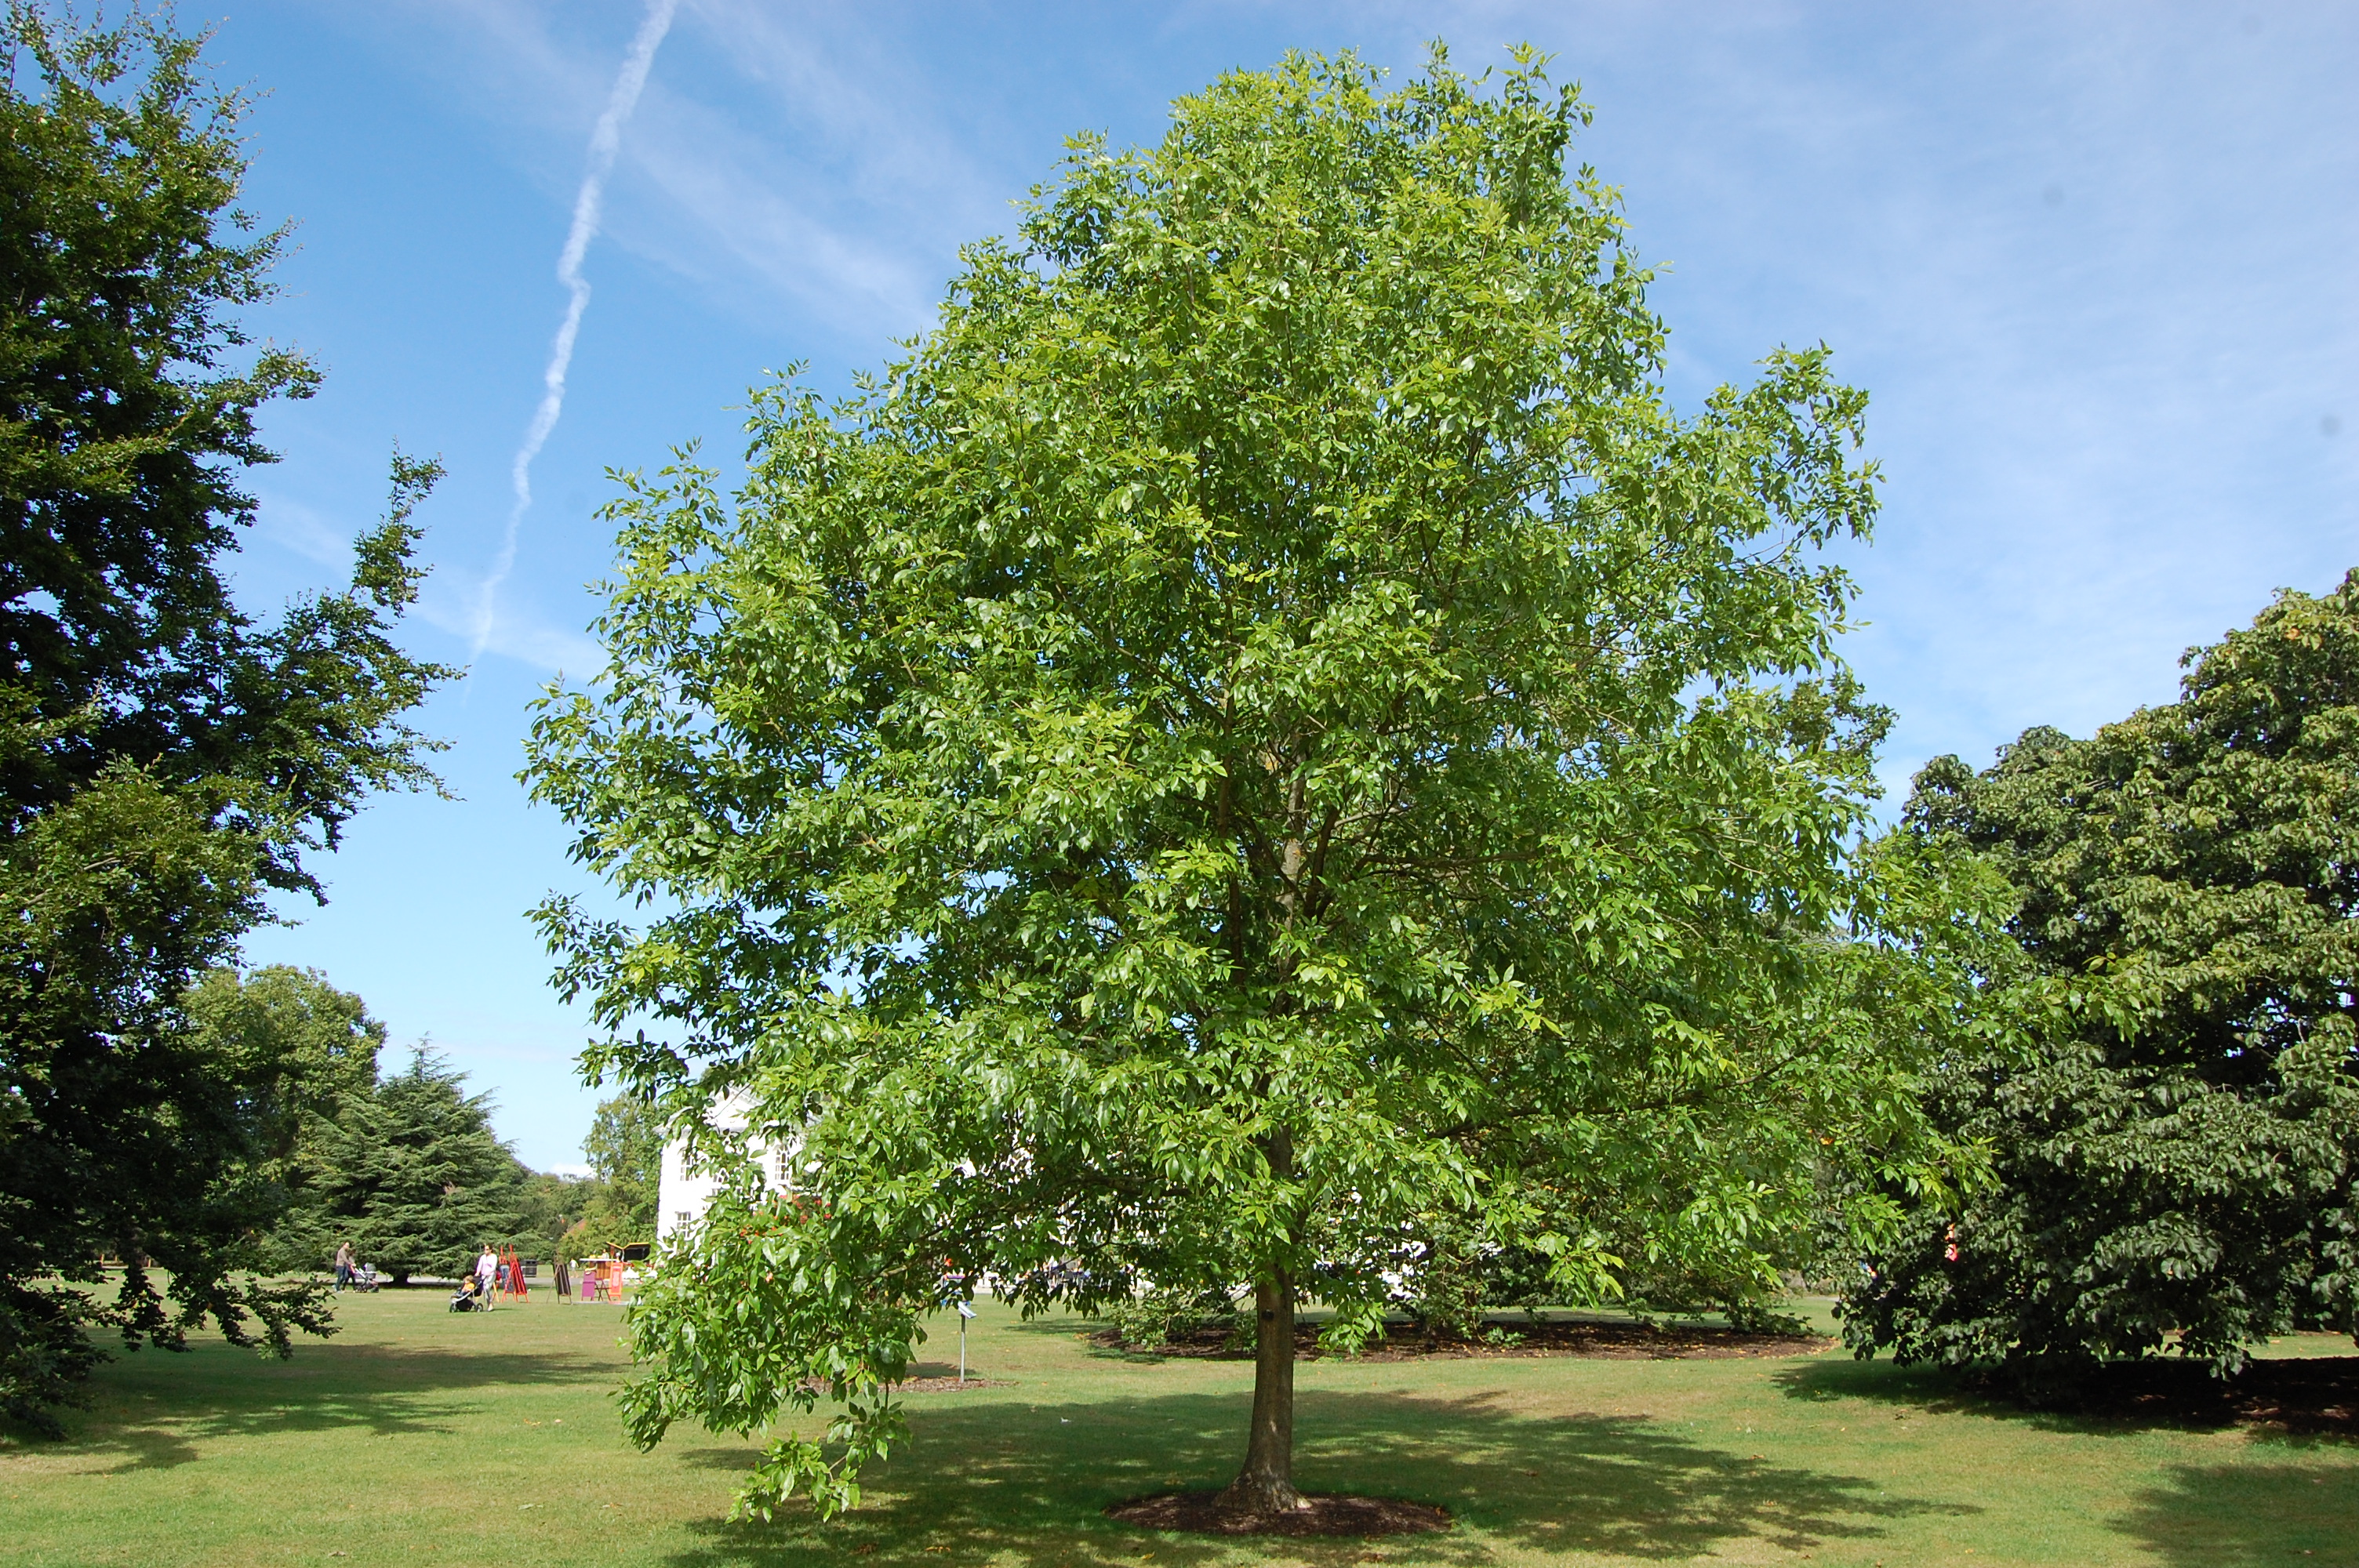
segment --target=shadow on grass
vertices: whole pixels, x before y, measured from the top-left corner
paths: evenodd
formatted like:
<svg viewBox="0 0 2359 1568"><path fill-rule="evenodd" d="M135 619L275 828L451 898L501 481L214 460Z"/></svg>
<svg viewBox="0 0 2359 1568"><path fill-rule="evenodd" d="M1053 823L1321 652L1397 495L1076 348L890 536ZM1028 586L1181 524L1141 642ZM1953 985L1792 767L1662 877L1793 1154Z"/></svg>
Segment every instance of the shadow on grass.
<svg viewBox="0 0 2359 1568"><path fill-rule="evenodd" d="M274 1361L219 1343L200 1343L180 1353L147 1349L121 1356L101 1371L91 1410L67 1412L69 1437L38 1446L46 1455L115 1457L114 1471L171 1467L198 1459L201 1444L218 1438L358 1427L382 1438L448 1433L453 1421L480 1408L462 1396L467 1390L529 1384L614 1383L617 1372L613 1365L563 1353L452 1353L439 1347L334 1343L303 1347L292 1361Z"/></svg>
<svg viewBox="0 0 2359 1568"><path fill-rule="evenodd" d="M1111 1321L1058 1314L995 1325L993 1332L1060 1337L1073 1341L1081 1355L1096 1361L1113 1361L1142 1366L1159 1366L1172 1357L1157 1350L1103 1341L1100 1336L1114 1326Z"/></svg>
<svg viewBox="0 0 2359 1568"><path fill-rule="evenodd" d="M2291 1463L2168 1467L2161 1483L2136 1493L2131 1511L2114 1521L2114 1529L2144 1544L2160 1563L2193 1568L2236 1568L2240 1565L2308 1561L2345 1563L2359 1560L2359 1502L2354 1496L2359 1474L2349 1465Z"/></svg>
<svg viewBox="0 0 2359 1568"><path fill-rule="evenodd" d="M2161 1357L2109 1365L2092 1377L2069 1403L2027 1404L1966 1370L1826 1357L1788 1365L1772 1375L1773 1383L1790 1398L1813 1401L1864 1400L1943 1414L1966 1413L2024 1423L2045 1431L2092 1435L2138 1431L2213 1431L2240 1426L2262 1432L2332 1440L2359 1436L2359 1357L2256 1359L2235 1379L2222 1381L2201 1363Z"/></svg>
<svg viewBox="0 0 2359 1568"><path fill-rule="evenodd" d="M1755 1538L1797 1552L1831 1540L1880 1538L1897 1521L1977 1510L1884 1493L1874 1480L1756 1461L1692 1444L1644 1419L1588 1415L1547 1420L1514 1414L1482 1396L1452 1400L1408 1395L1304 1390L1299 1406L1297 1480L1305 1489L1399 1497L1446 1508L1462 1524L1445 1535L1385 1541L1262 1541L1245 1549L1321 1563L1357 1561L1379 1547L1386 1556L1473 1565L1490 1560L1493 1548L1609 1552L1649 1561L1686 1561L1728 1541ZM780 1564L849 1552L876 1565L1001 1557L1046 1568L1134 1563L1150 1549L1158 1564L1203 1563L1235 1553L1240 1542L1141 1530L1103 1518L1106 1505L1136 1495L1222 1486L1237 1465L1249 1400L1239 1393L1059 1403L1007 1400L961 1407L912 1407L912 1448L868 1474L869 1498L863 1509L825 1526L796 1509L770 1526L701 1525L701 1545L665 1560L676 1568ZM742 1467L743 1450L699 1449L685 1456L701 1466Z"/></svg>
<svg viewBox="0 0 2359 1568"><path fill-rule="evenodd" d="M1027 1319L1019 1318L992 1325L992 1333L1013 1334L1080 1338L1113 1326L1110 1321L1056 1313ZM956 1333L954 1323L949 1332Z"/></svg>

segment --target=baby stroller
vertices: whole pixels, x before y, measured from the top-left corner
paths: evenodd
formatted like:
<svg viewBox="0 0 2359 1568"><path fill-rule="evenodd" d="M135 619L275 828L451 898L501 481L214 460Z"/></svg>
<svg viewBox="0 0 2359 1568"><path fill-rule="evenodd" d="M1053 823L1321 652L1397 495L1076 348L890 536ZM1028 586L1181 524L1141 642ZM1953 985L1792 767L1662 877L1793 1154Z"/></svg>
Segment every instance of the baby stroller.
<svg viewBox="0 0 2359 1568"><path fill-rule="evenodd" d="M461 1281L451 1297L447 1309L451 1313L457 1313L485 1310L478 1294L474 1277L470 1275Z"/></svg>
<svg viewBox="0 0 2359 1568"><path fill-rule="evenodd" d="M354 1292L375 1292L380 1289L384 1277L371 1265L364 1264L356 1267L347 1283L346 1288Z"/></svg>

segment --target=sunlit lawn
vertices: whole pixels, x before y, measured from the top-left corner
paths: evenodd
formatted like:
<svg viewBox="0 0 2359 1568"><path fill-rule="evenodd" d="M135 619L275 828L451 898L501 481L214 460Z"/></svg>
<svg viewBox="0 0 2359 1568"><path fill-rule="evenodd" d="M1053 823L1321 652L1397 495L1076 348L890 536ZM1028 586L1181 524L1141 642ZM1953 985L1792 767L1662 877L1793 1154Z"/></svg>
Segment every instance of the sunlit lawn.
<svg viewBox="0 0 2359 1568"><path fill-rule="evenodd" d="M342 1335L278 1365L209 1343L182 1357L143 1353L108 1368L65 1444L0 1440L0 1562L61 1565L321 1563L488 1565L1006 1563L1063 1568L1259 1560L1501 1564L1565 1563L2359 1564L2359 1446L2347 1442L2025 1415L1960 1399L1939 1380L1843 1357L1697 1360L1509 1359L1303 1365L1299 1472L1309 1487L1407 1496L1445 1505L1460 1521L1448 1535L1363 1542L1217 1542L1136 1531L1099 1516L1106 1502L1152 1490L1220 1484L1236 1461L1252 1372L1246 1362L1127 1359L1093 1349L1068 1321L1025 1325L986 1302L972 1344L975 1368L1005 1386L910 1397L915 1444L874 1477L867 1506L829 1527L796 1516L767 1529L722 1524L745 1446L690 1430L645 1456L628 1448L607 1395L624 1371L614 1308L534 1303L485 1317L444 1315L439 1291L345 1298ZM2321 1340L2278 1352L2348 1353L2348 1343ZM954 1333L928 1346L938 1362L956 1356Z"/></svg>

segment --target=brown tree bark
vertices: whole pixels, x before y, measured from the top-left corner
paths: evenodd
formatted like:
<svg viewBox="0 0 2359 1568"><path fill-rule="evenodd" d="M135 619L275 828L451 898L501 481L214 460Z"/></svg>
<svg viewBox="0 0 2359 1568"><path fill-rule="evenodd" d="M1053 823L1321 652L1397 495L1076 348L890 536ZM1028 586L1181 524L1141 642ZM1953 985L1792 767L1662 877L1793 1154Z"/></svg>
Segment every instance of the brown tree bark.
<svg viewBox="0 0 2359 1568"><path fill-rule="evenodd" d="M1256 1282L1256 1374L1246 1459L1238 1476L1223 1495L1224 1502L1242 1514L1263 1515L1290 1511L1305 1506L1291 1480L1295 1357L1295 1313L1291 1276L1280 1269L1272 1279Z"/></svg>
<svg viewBox="0 0 2359 1568"><path fill-rule="evenodd" d="M1223 1494L1223 1503L1239 1513L1258 1516L1290 1511L1306 1506L1291 1481L1295 1365L1295 1297L1290 1271L1281 1265L1256 1284L1256 1370L1246 1459L1237 1477ZM1273 1176L1282 1180L1292 1174L1290 1131L1282 1126L1272 1129L1264 1149Z"/></svg>

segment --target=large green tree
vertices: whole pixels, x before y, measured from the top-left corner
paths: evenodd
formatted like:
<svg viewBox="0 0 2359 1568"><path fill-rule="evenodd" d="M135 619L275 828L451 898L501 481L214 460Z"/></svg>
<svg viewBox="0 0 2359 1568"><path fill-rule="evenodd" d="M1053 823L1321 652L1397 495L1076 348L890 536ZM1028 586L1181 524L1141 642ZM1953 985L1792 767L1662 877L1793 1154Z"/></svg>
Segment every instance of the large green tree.
<svg viewBox="0 0 2359 1568"><path fill-rule="evenodd" d="M356 540L351 587L299 600L269 623L239 611L220 568L254 510L236 476L271 456L256 438L256 412L277 395L307 394L317 373L299 355L248 341L242 323L270 291L266 274L285 238L238 211L241 97L208 84L198 40L137 11L114 27L82 27L12 3L0 40L0 905L8 914L0 936L0 1411L38 1422L95 1354L85 1327L114 1326L130 1343L174 1346L210 1317L233 1339L286 1350L290 1329L325 1326L318 1292L244 1279L285 1195L265 1169L281 1112L269 1092L188 1027L179 1004L196 975L228 959L270 890L312 890L306 865L377 788L431 784L404 717L442 673L395 645L393 624L417 593L410 515L440 469L396 456L390 516ZM91 1292L110 1256L127 1265L110 1303Z"/></svg>
<svg viewBox="0 0 2359 1568"><path fill-rule="evenodd" d="M804 1191L772 1194L742 1162L705 1223L671 1248L631 1321L644 1376L624 1396L641 1443L680 1418L752 1431L825 1390L844 1402L828 1444L775 1441L741 1505L762 1513L799 1485L832 1509L896 1430L888 1390L943 1279L994 1273L1027 1309L1165 1290L1249 1288L1257 1326L1256 1387L1231 1506L1248 1517L1290 1508L1296 1303L1315 1290L1346 1342L1375 1331L1400 1254L1435 1227L1545 1254L1564 1300L1606 1297L1629 1268L1679 1264L1755 1276L1810 1213L1825 1171L1905 1140L1914 1102L1871 1020L1917 991L1913 967L1875 938L1847 841L1864 818L1878 724L1832 656L1848 584L1817 550L1869 526L1873 472L1854 459L1864 398L1830 380L1822 351L1772 354L1759 381L1676 414L1657 380L1664 342L1612 190L1565 160L1585 111L1527 55L1489 91L1435 59L1427 76L1387 94L1356 60L1295 58L1182 101L1160 146L1123 154L1083 137L1010 242L971 246L935 329L884 375L832 407L788 384L757 396L751 476L733 501L692 464L627 492L602 686L549 700L531 740L531 786L579 827L578 856L626 892L675 909L642 930L553 903L543 914L572 990L617 1030L588 1060L694 1122L717 1092L737 1091Z"/></svg>
<svg viewBox="0 0 2359 1568"><path fill-rule="evenodd" d="M1862 1350L1888 1346L1905 1359L2003 1364L2037 1381L2069 1380L2101 1359L2176 1349L2233 1371L2253 1342L2299 1326L2359 1331L2359 573L2327 596L2284 593L2249 626L2188 655L2181 697L2076 741L2052 729L2031 729L1979 774L1951 756L1920 773L1906 824L1913 836L1959 840L1988 859L2019 893L2013 929L2030 979L2082 993L2077 1022L2032 1056L1962 1058L1932 1079L1936 1114L1961 1138L1993 1151L1995 1182L1963 1203L1925 1205L1851 1297L1846 1333Z"/></svg>
<svg viewBox="0 0 2359 1568"><path fill-rule="evenodd" d="M601 1101L582 1146L593 1173L584 1177L535 1175L531 1186L535 1233L547 1236L549 1255L571 1260L605 1254L621 1246L655 1239L665 1130L660 1110L643 1097L627 1093Z"/></svg>
<svg viewBox="0 0 2359 1568"><path fill-rule="evenodd" d="M351 1240L359 1257L405 1285L413 1274L457 1277L469 1270L483 1245L530 1244L533 1218L527 1172L491 1129L488 1097L464 1093L463 1076L421 1048L405 1071L383 1079L369 1095L348 1099L325 1141L319 1184L324 1229L336 1238Z"/></svg>

